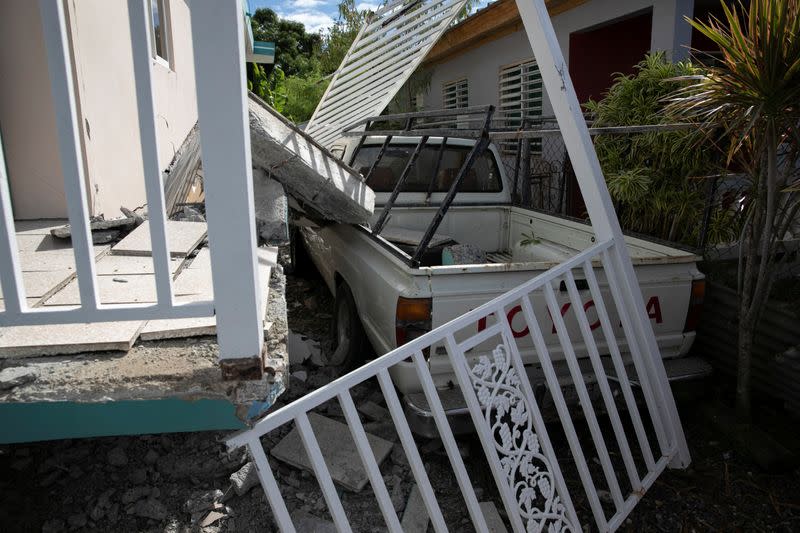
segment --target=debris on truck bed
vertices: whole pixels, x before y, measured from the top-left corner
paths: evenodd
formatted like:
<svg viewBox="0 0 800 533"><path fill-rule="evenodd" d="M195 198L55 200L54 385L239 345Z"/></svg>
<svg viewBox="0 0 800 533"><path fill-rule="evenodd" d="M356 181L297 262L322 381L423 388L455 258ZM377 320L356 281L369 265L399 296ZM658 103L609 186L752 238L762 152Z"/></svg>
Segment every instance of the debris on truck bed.
<svg viewBox="0 0 800 533"><path fill-rule="evenodd" d="M261 100L251 94L249 102L252 162L254 169L261 169L270 177L281 183L288 194L301 205L308 217L319 222L366 223L374 211L374 193L364 182L360 174L336 158L307 134L302 131ZM262 180L254 180L254 188L262 186Z"/></svg>

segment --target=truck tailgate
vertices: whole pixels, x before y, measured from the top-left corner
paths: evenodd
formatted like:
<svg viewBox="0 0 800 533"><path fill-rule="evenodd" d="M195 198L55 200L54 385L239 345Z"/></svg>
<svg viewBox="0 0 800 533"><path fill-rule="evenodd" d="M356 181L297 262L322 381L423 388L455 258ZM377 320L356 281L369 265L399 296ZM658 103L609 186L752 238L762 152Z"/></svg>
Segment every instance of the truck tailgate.
<svg viewBox="0 0 800 533"><path fill-rule="evenodd" d="M685 353L693 339L693 333L683 333L685 321L690 301L692 281L701 276L693 263L638 265L636 269L648 314L663 356L670 357ZM463 272L446 275L434 275L430 277L433 299L432 320L434 329L542 273L529 270L522 271ZM587 355L584 343L564 285L553 285L559 305L578 357ZM534 361L533 343L519 305L505 310L526 364ZM603 352L606 348L597 315L593 310L594 304L581 271L577 270L573 273L599 349ZM543 297L537 296L532 302L534 311L544 324L551 324L542 333L554 359L564 358ZM613 325L622 338L620 321L602 269L596 267L594 271ZM433 372L450 372L449 363L432 353L431 368ZM475 331L481 331L497 319L492 315L475 323ZM489 341L473 349L472 353L485 352L495 347ZM626 345L619 348L626 352Z"/></svg>

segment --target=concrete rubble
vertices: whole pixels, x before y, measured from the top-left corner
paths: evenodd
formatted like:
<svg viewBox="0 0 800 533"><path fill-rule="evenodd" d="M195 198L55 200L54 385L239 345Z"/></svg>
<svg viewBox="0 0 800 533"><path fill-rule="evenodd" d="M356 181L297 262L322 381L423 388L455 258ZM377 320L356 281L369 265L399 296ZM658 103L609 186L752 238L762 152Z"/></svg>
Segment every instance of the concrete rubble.
<svg viewBox="0 0 800 533"><path fill-rule="evenodd" d="M349 490L361 491L368 482L367 474L360 460L356 446L349 429L346 425L316 413L310 413L308 417L333 480ZM273 457L296 467L312 471L311 463L306 453L298 430L295 428L274 447L270 450ZM374 435L367 433L367 438L379 466L392 450L392 443Z"/></svg>

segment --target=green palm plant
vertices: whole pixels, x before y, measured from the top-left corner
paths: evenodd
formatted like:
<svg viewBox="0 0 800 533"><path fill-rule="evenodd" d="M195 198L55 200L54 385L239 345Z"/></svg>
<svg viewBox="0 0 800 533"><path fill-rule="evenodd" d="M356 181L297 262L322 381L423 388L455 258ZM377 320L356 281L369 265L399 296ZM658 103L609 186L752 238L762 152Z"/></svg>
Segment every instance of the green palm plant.
<svg viewBox="0 0 800 533"><path fill-rule="evenodd" d="M695 29L713 41L721 50L721 60L702 74L692 76L690 85L676 92L668 110L681 118L696 121L708 138L725 151L729 164L743 170L750 182L746 216L740 244L738 362L736 402L738 416L745 422L750 418L750 364L753 341L763 309L775 282L782 251L784 238L796 218L800 204L797 191L787 187L795 177L798 160L800 112L800 0L751 0L749 8L739 3L729 7L723 2L723 20L712 18L708 22L688 21Z"/></svg>

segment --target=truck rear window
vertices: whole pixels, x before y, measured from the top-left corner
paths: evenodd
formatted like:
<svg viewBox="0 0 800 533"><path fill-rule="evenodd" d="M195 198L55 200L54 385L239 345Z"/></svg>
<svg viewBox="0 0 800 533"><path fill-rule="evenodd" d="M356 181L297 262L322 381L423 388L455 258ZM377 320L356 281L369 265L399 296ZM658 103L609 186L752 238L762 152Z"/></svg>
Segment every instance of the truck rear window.
<svg viewBox="0 0 800 533"><path fill-rule="evenodd" d="M427 193L433 180L431 192L436 193L447 192L470 151L472 147L464 146L446 146L437 175L433 177L440 149L440 145L427 145L423 149L406 182L402 192L420 192ZM367 183L375 192L392 192L408 161L416 148L416 144L390 144L380 162ZM475 163L461 183L458 192L502 192L502 181L492 152L486 151ZM360 148L352 165L363 175L367 174L371 165L377 157L381 147L380 145L367 145Z"/></svg>

